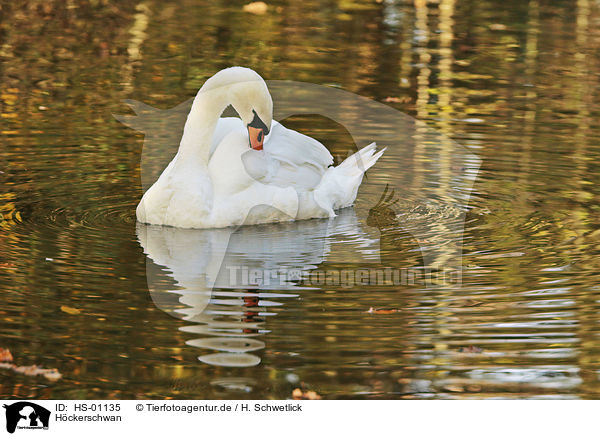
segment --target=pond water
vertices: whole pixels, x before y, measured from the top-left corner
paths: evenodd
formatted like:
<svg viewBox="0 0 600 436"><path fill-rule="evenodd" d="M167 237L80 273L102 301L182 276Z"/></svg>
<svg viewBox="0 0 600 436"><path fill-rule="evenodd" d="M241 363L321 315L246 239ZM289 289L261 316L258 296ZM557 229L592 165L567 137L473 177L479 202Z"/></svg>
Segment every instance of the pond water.
<svg viewBox="0 0 600 436"><path fill-rule="evenodd" d="M599 162L600 7L593 1L390 0L270 1L265 15L243 11L244 2L30 1L0 5L0 346L11 351L15 364L58 369L63 378L52 380L0 368L1 398L139 399L143 398L288 399L296 387L327 399L528 398L600 398ZM160 160L175 148L188 101L209 76L232 64L252 67L268 81L277 113L283 114L284 124L321 140L339 161L372 140L389 149L365 179L355 208L342 211L336 219L216 230L180 230L136 224L135 211L150 167L140 164L143 153ZM376 109L365 109L364 100L322 99L326 111L316 111L282 80L311 83L369 98Z"/></svg>

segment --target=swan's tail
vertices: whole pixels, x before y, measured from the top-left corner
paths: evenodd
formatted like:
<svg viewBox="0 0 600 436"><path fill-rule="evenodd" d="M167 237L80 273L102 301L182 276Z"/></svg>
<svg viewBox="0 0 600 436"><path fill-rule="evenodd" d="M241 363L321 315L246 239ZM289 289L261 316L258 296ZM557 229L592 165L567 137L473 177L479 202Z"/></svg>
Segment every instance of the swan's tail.
<svg viewBox="0 0 600 436"><path fill-rule="evenodd" d="M314 197L319 206L325 210L331 218L335 215L334 210L346 207L352 205L355 201L358 190L365 172L374 165L384 152L386 147L376 153L376 144L372 143L347 158L339 165L328 170L318 188L315 190Z"/></svg>
<svg viewBox="0 0 600 436"><path fill-rule="evenodd" d="M376 143L374 142L345 159L335 170L338 171L348 177L360 177L370 168L374 165L384 152L386 147L376 153Z"/></svg>

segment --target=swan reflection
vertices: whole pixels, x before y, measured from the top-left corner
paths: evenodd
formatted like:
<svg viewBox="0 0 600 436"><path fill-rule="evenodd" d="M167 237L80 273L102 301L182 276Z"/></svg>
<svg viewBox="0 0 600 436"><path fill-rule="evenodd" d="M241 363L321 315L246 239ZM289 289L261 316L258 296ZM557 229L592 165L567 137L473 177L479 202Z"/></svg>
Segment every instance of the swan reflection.
<svg viewBox="0 0 600 436"><path fill-rule="evenodd" d="M265 343L259 338L268 332L266 319L277 314L273 309L284 304L283 299L297 297L296 291L302 289L300 282L303 274L315 268L327 258L335 242L344 242L355 256L365 261L378 252L378 239L363 231L353 209L345 209L334 220L321 219L235 228L199 230L137 224L137 236L147 256L147 274L150 293L156 306L173 316L192 323L180 330L202 336L188 341L186 345L213 352L199 356L199 360L210 365L234 367L247 367L259 364L261 358L251 353L264 349Z"/></svg>

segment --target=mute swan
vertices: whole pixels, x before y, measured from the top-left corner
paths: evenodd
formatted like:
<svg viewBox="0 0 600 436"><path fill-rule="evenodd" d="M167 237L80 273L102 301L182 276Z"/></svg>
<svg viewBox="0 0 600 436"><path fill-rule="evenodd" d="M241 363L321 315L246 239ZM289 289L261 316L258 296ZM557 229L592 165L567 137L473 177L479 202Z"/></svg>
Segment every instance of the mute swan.
<svg viewBox="0 0 600 436"><path fill-rule="evenodd" d="M144 223L185 228L213 228L313 218L335 217L334 210L353 205L364 172L374 164L384 151L375 152L375 143L371 144L348 158L337 167L332 166L333 158L326 148L316 140L287 128L272 119L272 100L264 80L253 70L241 67L230 67L219 72L205 82L195 97L185 124L178 152L154 184L146 191L136 210L137 219ZM240 118L219 118L228 105L233 106Z"/></svg>

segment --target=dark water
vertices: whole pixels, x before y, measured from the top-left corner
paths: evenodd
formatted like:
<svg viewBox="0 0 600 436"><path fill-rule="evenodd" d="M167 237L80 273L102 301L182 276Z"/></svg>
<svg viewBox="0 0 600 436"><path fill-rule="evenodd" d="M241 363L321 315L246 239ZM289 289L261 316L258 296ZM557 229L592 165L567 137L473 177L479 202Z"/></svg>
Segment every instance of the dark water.
<svg viewBox="0 0 600 436"><path fill-rule="evenodd" d="M57 382L0 369L0 397L23 398L289 398L297 386L326 398L600 398L599 187L599 7L594 1L344 1L269 2L267 14L257 15L242 11L243 2L72 2L57 1L0 2L0 348L10 348L16 364L58 369L63 376ZM378 101L427 124L397 124L392 115L363 122L360 146L371 137L389 149L364 182L355 210L345 211L337 219L216 231L186 231L136 226L134 209L141 196L140 162L145 136L117 121L112 114L134 115L122 100L138 100L159 109L169 109L191 98L207 78L231 64L252 67L268 80L290 80L326 85ZM349 127L322 116L304 114L289 118L285 124L321 139L338 161L356 148ZM285 282L257 285L227 281L232 267L287 272ZM145 144L171 143L182 114L159 112ZM422 280L426 267L462 269L460 280ZM368 276L374 270L408 271L408 275L390 283ZM365 283L356 281L356 270L368 271ZM216 281L212 291L204 276L209 270ZM273 85L275 109L280 95Z"/></svg>

